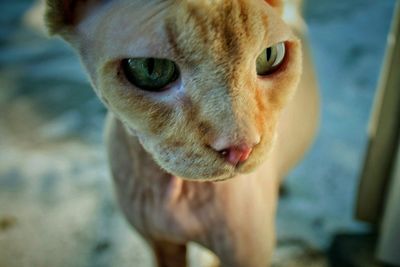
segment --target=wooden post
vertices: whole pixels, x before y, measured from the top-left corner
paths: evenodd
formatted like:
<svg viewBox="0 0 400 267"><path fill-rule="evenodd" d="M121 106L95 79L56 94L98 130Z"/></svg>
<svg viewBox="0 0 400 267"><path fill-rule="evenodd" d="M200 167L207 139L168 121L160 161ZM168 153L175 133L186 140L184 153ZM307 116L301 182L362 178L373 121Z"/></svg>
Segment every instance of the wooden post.
<svg viewBox="0 0 400 267"><path fill-rule="evenodd" d="M381 222L385 202L387 198L388 187L395 165L395 159L398 147L400 123L400 1L398 0L396 6L390 36L389 34L384 64L381 74L373 112L371 120L369 136L370 140L368 149L361 177L356 210L356 217L361 220L368 222L377 224Z"/></svg>

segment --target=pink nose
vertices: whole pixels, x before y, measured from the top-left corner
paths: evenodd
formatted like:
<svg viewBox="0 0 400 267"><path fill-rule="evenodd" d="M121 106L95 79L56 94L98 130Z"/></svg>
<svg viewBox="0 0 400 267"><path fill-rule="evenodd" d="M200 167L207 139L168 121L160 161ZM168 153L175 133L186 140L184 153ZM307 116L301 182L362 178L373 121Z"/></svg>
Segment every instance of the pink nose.
<svg viewBox="0 0 400 267"><path fill-rule="evenodd" d="M240 145L242 146L237 146L229 147L229 148L218 151L226 160L226 161L235 166L246 161L249 157L252 151L252 148L244 145Z"/></svg>

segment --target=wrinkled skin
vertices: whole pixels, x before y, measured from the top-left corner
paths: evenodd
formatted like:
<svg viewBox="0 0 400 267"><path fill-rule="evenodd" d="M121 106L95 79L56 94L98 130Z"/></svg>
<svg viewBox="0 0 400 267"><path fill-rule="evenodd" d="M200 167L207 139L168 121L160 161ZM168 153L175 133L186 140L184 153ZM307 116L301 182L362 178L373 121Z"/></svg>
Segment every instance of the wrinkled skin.
<svg viewBox="0 0 400 267"><path fill-rule="evenodd" d="M47 22L51 33L59 34L77 50L87 70L95 91L110 111L106 128L109 158L120 204L128 220L149 243L153 249L159 266L174 267L185 267L186 242L195 241L216 253L223 267L263 267L269 265L274 245L274 221L278 187L283 176L301 158L311 141L316 127L318 103L313 76L307 52L302 63L302 48L298 39L280 17L281 1L241 0L198 0L164 1L132 0L88 1L48 0ZM121 69L121 59L135 57L169 58L180 66L180 78L161 94L140 90L126 80ZM254 62L264 48L285 41L286 57L280 69L267 77L257 76ZM224 148L244 144L253 147L250 156L239 164L231 165L218 151ZM305 71L301 77L302 65Z"/></svg>

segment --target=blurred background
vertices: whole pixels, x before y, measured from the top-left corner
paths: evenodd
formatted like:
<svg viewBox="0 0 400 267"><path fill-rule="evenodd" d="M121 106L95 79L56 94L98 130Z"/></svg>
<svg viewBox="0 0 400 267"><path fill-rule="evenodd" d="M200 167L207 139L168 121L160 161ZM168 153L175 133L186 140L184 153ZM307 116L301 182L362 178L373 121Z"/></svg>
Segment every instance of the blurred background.
<svg viewBox="0 0 400 267"><path fill-rule="evenodd" d="M102 133L105 110L94 95L77 57L65 43L57 38L51 39L36 27L29 12L34 2L30 0L9 1L0 0L2 14L0 21L0 267L47 266L57 267L104 266L147 266L151 260L142 240L135 234L125 221L116 205L107 165ZM282 193L277 216L278 244L273 266L357 266L380 266L373 260L375 240L374 227L354 219L355 202L368 141L367 129L384 55L396 0L307 0L304 7L304 15L308 26L310 43L320 84L322 100L322 120L318 138L305 159L287 178Z"/></svg>

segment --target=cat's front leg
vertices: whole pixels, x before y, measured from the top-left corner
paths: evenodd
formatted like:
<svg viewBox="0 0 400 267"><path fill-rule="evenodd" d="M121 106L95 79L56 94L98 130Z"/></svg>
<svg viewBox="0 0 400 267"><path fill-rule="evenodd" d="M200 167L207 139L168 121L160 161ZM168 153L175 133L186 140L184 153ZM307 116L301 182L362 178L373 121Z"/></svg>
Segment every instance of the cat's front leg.
<svg viewBox="0 0 400 267"><path fill-rule="evenodd" d="M225 182L216 184L219 198L219 206L218 213L220 217L219 223L210 228L206 235L200 243L215 253L219 259L221 267L268 267L270 265L275 244L275 216L277 196L278 180L267 164L266 168L262 168L260 178L254 177L241 177ZM264 174L268 177L264 179Z"/></svg>
<svg viewBox="0 0 400 267"><path fill-rule="evenodd" d="M274 248L274 238L270 237L266 237L261 243L259 240L249 241L239 240L234 244L234 248L232 250L221 253L217 253L221 264L217 267L270 267L272 257L272 253Z"/></svg>
<svg viewBox="0 0 400 267"><path fill-rule="evenodd" d="M153 250L156 262L156 267L188 267L186 253L187 255L187 245L183 244L176 244L169 242L165 241L147 240Z"/></svg>

